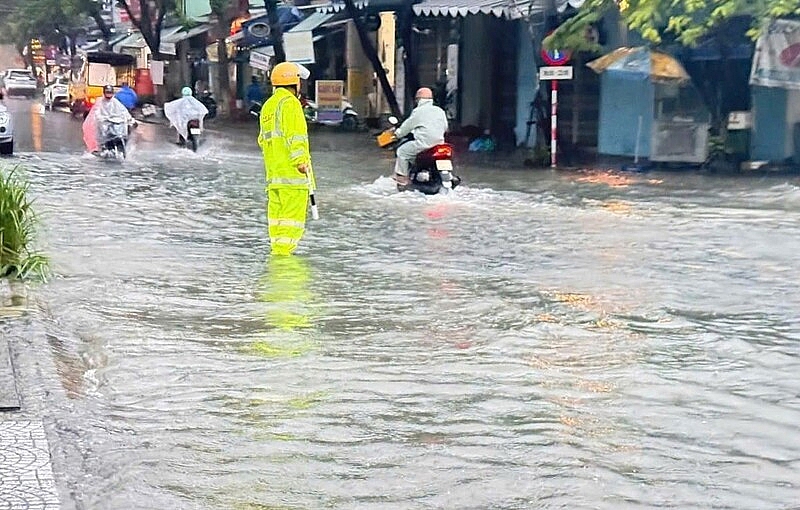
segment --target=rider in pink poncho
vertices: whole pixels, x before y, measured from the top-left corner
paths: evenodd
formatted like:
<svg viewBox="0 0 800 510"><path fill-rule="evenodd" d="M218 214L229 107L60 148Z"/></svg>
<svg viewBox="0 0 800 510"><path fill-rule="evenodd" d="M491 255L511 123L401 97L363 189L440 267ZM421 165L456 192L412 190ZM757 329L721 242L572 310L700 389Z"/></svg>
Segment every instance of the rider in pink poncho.
<svg viewBox="0 0 800 510"><path fill-rule="evenodd" d="M118 100L114 96L114 89L110 84L103 87L103 97L97 100L84 121L82 129L83 133L83 138L88 150L93 153L100 150L102 142L117 129L120 135L127 137L128 131L128 126L134 122L127 108Z"/></svg>

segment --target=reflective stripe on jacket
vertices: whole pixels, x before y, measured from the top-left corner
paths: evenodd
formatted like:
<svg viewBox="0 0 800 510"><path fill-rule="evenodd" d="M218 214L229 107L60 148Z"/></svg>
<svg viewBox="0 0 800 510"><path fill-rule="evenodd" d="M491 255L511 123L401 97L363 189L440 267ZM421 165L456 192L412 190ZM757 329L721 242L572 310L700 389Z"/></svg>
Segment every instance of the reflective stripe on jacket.
<svg viewBox="0 0 800 510"><path fill-rule="evenodd" d="M308 178L298 171L297 167L303 163L310 164L310 158L306 120L299 100L287 89L278 87L262 108L260 115L260 132L258 143L262 150L265 163L267 183L269 188L308 188Z"/></svg>

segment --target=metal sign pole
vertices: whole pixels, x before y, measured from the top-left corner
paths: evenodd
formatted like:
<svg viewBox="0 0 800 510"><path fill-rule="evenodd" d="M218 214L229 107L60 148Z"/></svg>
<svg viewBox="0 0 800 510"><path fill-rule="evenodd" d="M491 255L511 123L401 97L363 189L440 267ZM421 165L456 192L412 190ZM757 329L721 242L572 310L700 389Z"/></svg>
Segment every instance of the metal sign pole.
<svg viewBox="0 0 800 510"><path fill-rule="evenodd" d="M558 94L558 80L551 80L551 148L551 168L557 168L557 106L558 102L557 98Z"/></svg>
<svg viewBox="0 0 800 510"><path fill-rule="evenodd" d="M568 50L564 51L558 49L550 50L542 49L541 54L543 61L551 67L539 67L539 80L545 80L549 79L551 83L551 137L550 141L551 163L551 168L557 168L557 115L558 93L558 81L562 79L572 79L572 66L564 66L571 59L571 51Z"/></svg>

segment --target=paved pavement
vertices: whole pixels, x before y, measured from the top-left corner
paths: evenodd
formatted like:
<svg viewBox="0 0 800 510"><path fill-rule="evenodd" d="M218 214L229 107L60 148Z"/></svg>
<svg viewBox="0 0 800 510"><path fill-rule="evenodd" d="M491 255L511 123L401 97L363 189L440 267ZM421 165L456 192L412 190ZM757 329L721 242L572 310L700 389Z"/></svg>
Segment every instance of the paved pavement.
<svg viewBox="0 0 800 510"><path fill-rule="evenodd" d="M12 360L8 344L4 339L0 339L0 510L58 510L60 506L53 473L49 446L41 420L35 420L20 412L21 408Z"/></svg>
<svg viewBox="0 0 800 510"><path fill-rule="evenodd" d="M0 510L60 510L60 505L52 468L49 446L42 422L38 420L14 420L12 415L4 413L0 417Z"/></svg>

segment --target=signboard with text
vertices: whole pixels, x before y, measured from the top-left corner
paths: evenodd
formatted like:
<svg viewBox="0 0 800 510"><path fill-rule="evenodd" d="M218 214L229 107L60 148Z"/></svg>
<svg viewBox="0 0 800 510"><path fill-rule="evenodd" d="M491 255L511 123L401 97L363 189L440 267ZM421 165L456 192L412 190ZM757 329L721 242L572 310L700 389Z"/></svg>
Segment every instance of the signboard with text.
<svg viewBox="0 0 800 510"><path fill-rule="evenodd" d="M573 66L544 66L539 68L538 75L539 80L569 80L573 79Z"/></svg>
<svg viewBox="0 0 800 510"><path fill-rule="evenodd" d="M317 80L315 83L315 95L317 107L317 122L341 122L343 118L342 106L344 86L343 80Z"/></svg>

